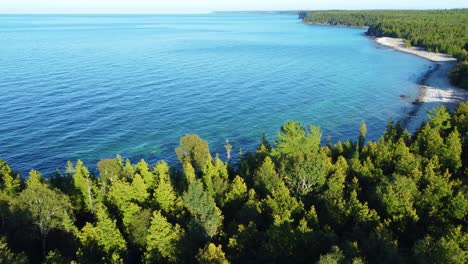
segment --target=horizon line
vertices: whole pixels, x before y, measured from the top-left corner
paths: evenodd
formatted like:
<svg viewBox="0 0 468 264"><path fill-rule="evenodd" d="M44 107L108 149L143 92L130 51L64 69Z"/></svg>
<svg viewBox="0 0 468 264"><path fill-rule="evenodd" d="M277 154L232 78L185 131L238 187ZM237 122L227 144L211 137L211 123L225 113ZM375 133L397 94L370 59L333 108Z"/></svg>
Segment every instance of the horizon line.
<svg viewBox="0 0 468 264"><path fill-rule="evenodd" d="M237 13L248 12L270 13L279 12L299 12L303 11L307 12L316 11L398 11L400 10L405 11L409 11L413 10L415 11L422 10L420 11L431 10L447 10L468 9L468 7L457 7L455 8L418 8L420 9L412 8L381 8L359 9L290 9L286 9L264 10L260 9L256 10L255 9L249 10L196 10L192 11L188 10L163 10L145 11L141 12L137 11L124 12L102 11L73 11L53 12L55 11L47 12L49 11L41 12L0 12L0 15L133 15L161 15L168 14L166 15L200 14L205 14L229 12Z"/></svg>

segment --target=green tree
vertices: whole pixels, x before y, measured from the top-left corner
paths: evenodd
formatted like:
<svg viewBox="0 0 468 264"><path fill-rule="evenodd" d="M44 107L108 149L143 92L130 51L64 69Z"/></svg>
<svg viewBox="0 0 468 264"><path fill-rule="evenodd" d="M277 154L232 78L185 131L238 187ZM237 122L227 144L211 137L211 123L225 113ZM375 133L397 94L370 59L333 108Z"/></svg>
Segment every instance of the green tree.
<svg viewBox="0 0 468 264"><path fill-rule="evenodd" d="M229 189L225 196L225 200L224 198L225 203L229 203L237 201L242 201L246 199L247 199L247 186L244 181L242 177L238 176L236 176L230 185Z"/></svg>
<svg viewBox="0 0 468 264"><path fill-rule="evenodd" d="M175 192L171 183L169 171L169 166L164 162L159 162L154 169L155 173L158 178L158 183L156 188L154 192L154 197L157 204L160 209L165 213L171 213L178 210L182 207L182 202Z"/></svg>
<svg viewBox="0 0 468 264"><path fill-rule="evenodd" d="M217 246L213 243L209 243L202 249L200 249L196 257L198 263L203 264L228 264L229 262L226 258L221 245Z"/></svg>
<svg viewBox="0 0 468 264"><path fill-rule="evenodd" d="M436 240L429 236L427 236L416 243L413 250L417 261L420 263L438 263L463 264L468 262L468 234L459 226L450 229L444 236L437 240Z"/></svg>
<svg viewBox="0 0 468 264"><path fill-rule="evenodd" d="M393 220L398 221L406 218L411 219L416 222L419 218L414 207L414 204L417 199L418 191L416 184L413 180L409 178L404 176L400 176L396 175L390 182L385 182L377 187L377 194L384 207L386 212Z"/></svg>
<svg viewBox="0 0 468 264"><path fill-rule="evenodd" d="M191 228L197 237L205 237L210 238L217 234L222 224L223 218L220 209L216 205L214 200L204 189L203 184L199 179L193 183L189 185L187 192L184 193L183 198L185 206L192 216L191 223Z"/></svg>
<svg viewBox="0 0 468 264"><path fill-rule="evenodd" d="M323 186L330 164L326 154L320 147L320 143L322 134L319 127L311 126L309 131L302 127L301 123L289 121L281 128L281 132L277 135L279 140L275 142L278 148L273 151L273 154L280 159L280 175L285 179L291 191L296 194L302 195L306 195L310 192Z"/></svg>
<svg viewBox="0 0 468 264"><path fill-rule="evenodd" d="M19 191L20 187L20 180L18 176L14 174L10 167L5 161L1 160L0 161L0 190L2 190L5 194L9 195L13 195Z"/></svg>
<svg viewBox="0 0 468 264"><path fill-rule="evenodd" d="M127 232L129 236L129 240L127 241L132 243L137 246L139 250L144 251L146 247L147 237L148 232L151 222L152 215L149 209L141 209L134 213L129 217L132 217L128 220L127 227Z"/></svg>
<svg viewBox="0 0 468 264"><path fill-rule="evenodd" d="M78 160L74 170L75 172L73 176L73 180L75 188L79 191L80 195L80 202L87 211L94 213L95 209L96 197L96 191L95 180L93 176L89 172L87 168L86 168L81 160Z"/></svg>
<svg viewBox="0 0 468 264"><path fill-rule="evenodd" d="M183 249L181 243L184 236L184 231L177 223L175 226L168 222L166 218L158 211L154 211L147 237L147 247L145 255L146 263L176 263L180 261L180 256Z"/></svg>
<svg viewBox="0 0 468 264"><path fill-rule="evenodd" d="M325 191L320 195L323 201L329 217L331 222L338 223L343 223L343 218L346 210L345 194L345 190L346 178L348 167L346 160L341 156L340 156L334 166L334 172L330 176L327 181L325 187Z"/></svg>
<svg viewBox="0 0 468 264"><path fill-rule="evenodd" d="M318 127L311 126L310 133L306 132L305 128L298 122L289 121L281 127L281 133L277 133L278 140L274 143L278 146L274 151L274 155L292 155L305 154L311 152L317 152L320 146L321 131Z"/></svg>
<svg viewBox="0 0 468 264"><path fill-rule="evenodd" d="M284 184L282 180L275 170L275 166L273 162L270 157L266 157L262 164L257 170L254 175L254 185L258 191L259 191L264 195L271 193L273 193L281 188Z"/></svg>
<svg viewBox="0 0 468 264"><path fill-rule="evenodd" d="M462 146L459 131L455 128L445 139L445 146L444 151L441 156L441 162L444 166L444 167L449 169L455 173L462 165L461 157L462 153Z"/></svg>
<svg viewBox="0 0 468 264"><path fill-rule="evenodd" d="M101 204L96 204L96 214L97 222L95 225L88 223L84 226L78 236L81 246L77 253L79 262L86 263L123 263L123 258L127 249L126 242L120 232L116 225L116 221L110 218L105 207Z"/></svg>
<svg viewBox="0 0 468 264"><path fill-rule="evenodd" d="M148 190L149 191L154 189L156 185L157 180L154 174L149 170L149 166L144 159L142 159L136 164L135 169L136 173L140 175L144 182Z"/></svg>
<svg viewBox="0 0 468 264"><path fill-rule="evenodd" d="M295 198L290 196L289 190L283 185L281 188L275 191L272 195L268 195L267 198L262 201L264 205L266 210L271 217L273 221L272 222L277 226L282 225L280 224L291 222L294 220L292 214L297 210L302 209L302 206Z"/></svg>
<svg viewBox="0 0 468 264"><path fill-rule="evenodd" d="M126 177L126 180L131 181L133 177L135 174L135 169L130 160L128 159L126 159L125 162L125 166L123 166L123 170L122 172L125 179Z"/></svg>
<svg viewBox="0 0 468 264"><path fill-rule="evenodd" d="M205 166L206 162L212 159L209 150L208 143L200 138L199 136L194 134L195 135L186 135L180 139L180 146L176 148L176 153L181 164L183 164L184 160L187 159L195 169L199 171Z"/></svg>
<svg viewBox="0 0 468 264"><path fill-rule="evenodd" d="M428 112L429 122L432 128L438 129L441 130L446 130L450 128L451 126L450 119L451 119L450 115L447 110L444 106L439 106L435 108Z"/></svg>
<svg viewBox="0 0 468 264"><path fill-rule="evenodd" d="M345 257L343 253L339 247L335 246L334 245L331 249L330 253L320 256L319 262L317 263L322 264L337 264L344 263L345 259Z"/></svg>
<svg viewBox="0 0 468 264"><path fill-rule="evenodd" d="M14 206L16 210L25 211L40 233L43 256L46 257L46 242L49 232L53 229L63 230L68 232L73 230L73 225L71 219L72 207L68 197L59 191L50 188L45 184L41 182L41 175L36 171L32 170L30 174L30 179L28 180L26 189L21 192L16 199Z"/></svg>
<svg viewBox="0 0 468 264"><path fill-rule="evenodd" d="M108 187L114 180L118 180L120 176L122 173L122 169L121 165L117 159L103 159L105 160L100 160L98 163L98 169L100 173L100 180L101 180L104 191L104 192L108 192Z"/></svg>
<svg viewBox="0 0 468 264"><path fill-rule="evenodd" d="M185 178L185 181L187 185L188 186L196 180L195 170L188 158L184 158L184 160L182 166Z"/></svg>

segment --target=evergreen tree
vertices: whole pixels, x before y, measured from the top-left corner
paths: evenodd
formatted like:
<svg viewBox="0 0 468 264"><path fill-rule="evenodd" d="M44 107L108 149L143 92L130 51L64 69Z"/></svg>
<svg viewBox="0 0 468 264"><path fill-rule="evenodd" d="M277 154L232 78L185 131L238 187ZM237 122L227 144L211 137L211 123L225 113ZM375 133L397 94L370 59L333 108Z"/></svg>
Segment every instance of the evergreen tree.
<svg viewBox="0 0 468 264"><path fill-rule="evenodd" d="M220 227L221 227L223 218L220 209L216 205L214 200L204 189L203 184L199 179L193 183L189 185L187 192L183 196L185 206L191 215L191 231L195 236L203 239L207 238L211 238L218 233Z"/></svg>
<svg viewBox="0 0 468 264"><path fill-rule="evenodd" d="M199 252L196 257L197 258L197 262L201 264L228 264L229 262L226 258L221 245L217 246L212 243L208 243L204 249L200 249Z"/></svg>
<svg viewBox="0 0 468 264"><path fill-rule="evenodd" d="M80 202L87 211L94 213L95 209L96 197L96 193L95 180L81 160L78 160L74 170L73 180L75 188L79 191L80 195Z"/></svg>
<svg viewBox="0 0 468 264"><path fill-rule="evenodd" d="M147 247L145 255L146 263L176 263L180 261L180 256L182 252L181 243L184 236L184 230L178 225L172 226L167 220L159 211L154 211L147 237Z"/></svg>
<svg viewBox="0 0 468 264"><path fill-rule="evenodd" d="M81 245L77 253L79 261L83 263L123 263L124 257L127 249L126 242L117 227L116 222L110 218L105 207L101 204L96 204L96 213L97 223L95 224L87 223L81 230L78 235Z"/></svg>

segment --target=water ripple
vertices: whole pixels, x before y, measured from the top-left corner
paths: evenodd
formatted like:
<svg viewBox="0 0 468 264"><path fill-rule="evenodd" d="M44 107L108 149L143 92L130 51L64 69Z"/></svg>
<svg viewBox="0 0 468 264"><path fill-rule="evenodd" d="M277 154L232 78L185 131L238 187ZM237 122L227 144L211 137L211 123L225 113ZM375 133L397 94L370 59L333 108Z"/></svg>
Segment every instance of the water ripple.
<svg viewBox="0 0 468 264"><path fill-rule="evenodd" d="M428 64L422 59L380 49L370 40L362 36L362 29L318 27L299 24L294 16L258 15L229 15L146 16L0 16L0 102L0 157L12 164L14 169L26 174L33 167L47 174L65 166L66 160L83 159L94 170L97 159L112 157L119 153L135 161L144 157L152 164L163 157L173 164L177 162L174 151L180 137L188 133L198 133L209 142L213 152L225 157L224 142L227 137L235 148L233 153L254 149L263 131L273 140L280 126L290 119L321 126L325 135L332 135L334 140L356 138L361 120L367 120L370 139L376 139L385 127L388 118L401 119L409 112L408 106L400 100L399 95L413 93L417 89L416 80Z"/></svg>

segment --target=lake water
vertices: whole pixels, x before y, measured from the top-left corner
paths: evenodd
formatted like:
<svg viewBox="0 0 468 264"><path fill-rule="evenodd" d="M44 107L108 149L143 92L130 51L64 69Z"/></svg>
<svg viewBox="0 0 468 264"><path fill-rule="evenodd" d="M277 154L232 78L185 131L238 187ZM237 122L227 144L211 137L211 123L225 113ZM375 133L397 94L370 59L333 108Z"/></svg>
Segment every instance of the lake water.
<svg viewBox="0 0 468 264"><path fill-rule="evenodd" d="M162 158L176 164L175 148L180 137L188 133L196 133L209 142L212 151L225 158L224 141L229 138L234 152L254 150L263 132L273 141L282 124L290 119L320 126L325 136L330 135L333 140L357 139L360 120L366 120L370 139L377 139L382 133L389 118L403 120L412 107L411 101L418 93L416 81L431 63L417 57L393 51L379 46L363 35L364 29L304 25L293 15L255 14L207 14L203 15L6 15L0 16L0 158L25 175L32 167L46 174L64 166L67 160L83 159L88 166L94 167L98 159L112 157L119 153L135 162L143 157L152 163ZM400 99L403 93L409 99Z"/></svg>

